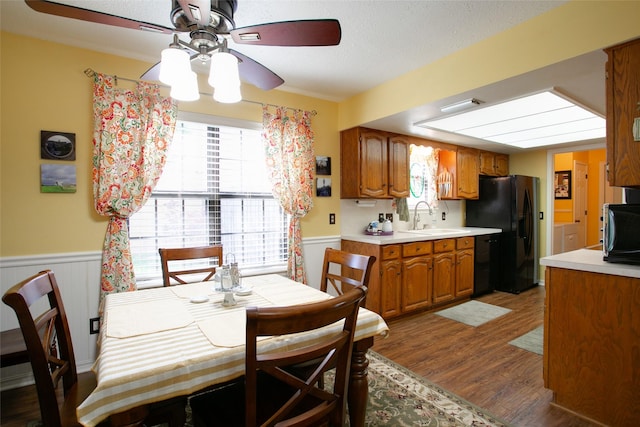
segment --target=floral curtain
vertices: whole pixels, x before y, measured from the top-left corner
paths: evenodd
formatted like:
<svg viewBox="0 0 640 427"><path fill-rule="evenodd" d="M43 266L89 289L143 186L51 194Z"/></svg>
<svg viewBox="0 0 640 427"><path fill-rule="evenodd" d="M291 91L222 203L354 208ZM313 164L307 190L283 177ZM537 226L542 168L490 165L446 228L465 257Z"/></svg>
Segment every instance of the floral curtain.
<svg viewBox="0 0 640 427"><path fill-rule="evenodd" d="M139 81L134 91L116 88L114 77L96 73L94 80L93 104L95 125L93 139L93 165L92 174L95 208L98 213L109 218L103 249L100 300L108 293L135 290L136 286L130 250L127 218L141 208L149 197L160 176L166 160L166 152L174 132L177 115L177 104L170 98L160 97L159 86Z"/></svg>
<svg viewBox="0 0 640 427"><path fill-rule="evenodd" d="M267 166L270 173L273 194L290 217L288 236L288 274L291 279L306 284L306 277L304 265L300 219L306 215L313 207L313 173L315 166L315 158L313 146L314 136L311 126L311 112L296 110L287 115L289 109L284 107L277 107L273 114L266 105L263 109L263 140L265 145Z"/></svg>

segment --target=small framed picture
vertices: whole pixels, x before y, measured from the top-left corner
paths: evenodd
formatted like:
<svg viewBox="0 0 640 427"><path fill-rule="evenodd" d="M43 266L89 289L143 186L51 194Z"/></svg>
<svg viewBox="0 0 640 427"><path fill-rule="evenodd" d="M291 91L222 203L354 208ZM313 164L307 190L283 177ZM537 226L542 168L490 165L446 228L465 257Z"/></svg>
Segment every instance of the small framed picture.
<svg viewBox="0 0 640 427"><path fill-rule="evenodd" d="M316 156L316 175L331 175L331 158L326 156Z"/></svg>
<svg viewBox="0 0 640 427"><path fill-rule="evenodd" d="M555 195L555 199L571 199L571 185L572 187L571 178L571 170L565 170L561 171L555 171L554 191Z"/></svg>
<svg viewBox="0 0 640 427"><path fill-rule="evenodd" d="M330 197L331 195L331 178L317 178L316 181L316 196L319 197Z"/></svg>
<svg viewBox="0 0 640 427"><path fill-rule="evenodd" d="M73 165L51 164L41 164L41 193L76 193L76 167Z"/></svg>
<svg viewBox="0 0 640 427"><path fill-rule="evenodd" d="M40 143L41 147L41 158L49 160L64 160L71 161L76 159L76 152L75 148L76 144L74 133L70 133L51 131L41 131L41 139Z"/></svg>

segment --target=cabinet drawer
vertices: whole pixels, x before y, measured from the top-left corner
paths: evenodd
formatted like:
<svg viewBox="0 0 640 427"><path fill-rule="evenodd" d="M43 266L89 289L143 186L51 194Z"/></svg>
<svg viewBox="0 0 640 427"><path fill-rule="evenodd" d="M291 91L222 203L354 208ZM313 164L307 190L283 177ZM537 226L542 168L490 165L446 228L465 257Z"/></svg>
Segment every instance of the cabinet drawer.
<svg viewBox="0 0 640 427"><path fill-rule="evenodd" d="M455 250L455 239L444 239L440 240L437 240L433 242L433 249L434 253L447 252Z"/></svg>
<svg viewBox="0 0 640 427"><path fill-rule="evenodd" d="M432 241L423 241L421 242L410 243L402 245L402 257L410 257L420 255L426 255L432 253Z"/></svg>
<svg viewBox="0 0 640 427"><path fill-rule="evenodd" d="M385 245L387 246L382 246L381 251L381 259L384 260L394 259L399 257L400 255L400 245Z"/></svg>
<svg viewBox="0 0 640 427"><path fill-rule="evenodd" d="M461 249L473 248L474 246L474 237L469 236L467 237L463 237L457 238L456 243L456 249L460 250Z"/></svg>

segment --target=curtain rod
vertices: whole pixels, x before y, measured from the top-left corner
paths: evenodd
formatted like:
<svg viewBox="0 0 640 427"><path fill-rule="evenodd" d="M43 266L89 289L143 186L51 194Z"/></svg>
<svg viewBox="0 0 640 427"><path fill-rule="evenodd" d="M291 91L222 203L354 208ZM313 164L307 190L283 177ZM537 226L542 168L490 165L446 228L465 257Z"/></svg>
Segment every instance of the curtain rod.
<svg viewBox="0 0 640 427"><path fill-rule="evenodd" d="M262 106L274 107L278 108L282 106L266 103L244 99L242 99L241 102L245 102ZM128 82L137 83L140 81L138 80L121 77L114 75L114 78L117 85L118 80L123 80ZM85 68L84 73L87 77L92 78L97 74L94 70L90 68ZM285 106L284 108L294 111L299 111L301 110L296 108ZM199 91L199 95L212 96L212 93L200 92ZM313 110L309 112L313 116L317 115L317 110ZM169 88L171 87L163 84L158 84L158 86L165 88Z"/></svg>

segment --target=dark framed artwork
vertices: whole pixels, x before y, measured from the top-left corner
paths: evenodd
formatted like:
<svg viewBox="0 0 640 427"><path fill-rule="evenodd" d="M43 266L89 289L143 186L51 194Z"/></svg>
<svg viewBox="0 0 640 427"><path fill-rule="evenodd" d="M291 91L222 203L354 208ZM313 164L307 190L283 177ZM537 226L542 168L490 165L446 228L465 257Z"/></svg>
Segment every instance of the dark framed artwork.
<svg viewBox="0 0 640 427"><path fill-rule="evenodd" d="M41 193L76 193L76 165L50 164L41 164Z"/></svg>
<svg viewBox="0 0 640 427"><path fill-rule="evenodd" d="M571 184L572 186L571 177L571 170L564 170L562 171L555 171L554 185L554 189L555 199L571 199Z"/></svg>
<svg viewBox="0 0 640 427"><path fill-rule="evenodd" d="M317 178L316 181L316 196L319 197L330 197L331 195L331 178Z"/></svg>
<svg viewBox="0 0 640 427"><path fill-rule="evenodd" d="M331 175L331 158L326 156L316 156L316 175Z"/></svg>
<svg viewBox="0 0 640 427"><path fill-rule="evenodd" d="M41 131L40 146L41 144L41 159L54 160L61 160L72 161L76 159L76 142L74 133L70 133L51 131Z"/></svg>

